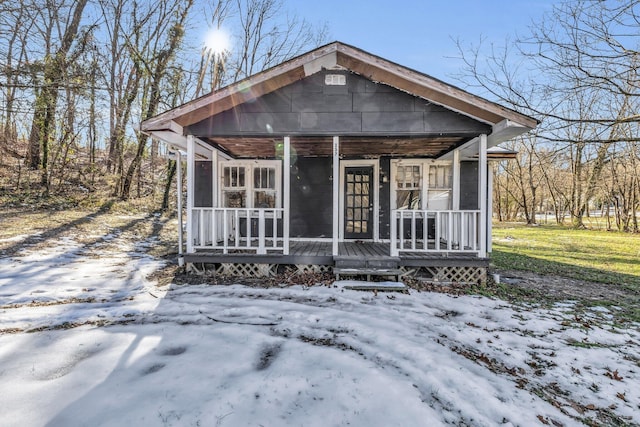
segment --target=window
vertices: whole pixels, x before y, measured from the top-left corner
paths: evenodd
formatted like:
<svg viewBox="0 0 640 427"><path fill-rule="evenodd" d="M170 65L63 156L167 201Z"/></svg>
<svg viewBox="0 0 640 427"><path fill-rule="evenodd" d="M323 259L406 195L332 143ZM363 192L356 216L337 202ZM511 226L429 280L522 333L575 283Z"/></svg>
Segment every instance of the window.
<svg viewBox="0 0 640 427"><path fill-rule="evenodd" d="M276 169L273 167L258 167L253 169L254 183L254 207L259 208L276 208L276 198L277 194L276 189Z"/></svg>
<svg viewBox="0 0 640 427"><path fill-rule="evenodd" d="M447 165L431 165L429 168L429 188L444 188L448 189L451 188L451 166Z"/></svg>
<svg viewBox="0 0 640 427"><path fill-rule="evenodd" d="M427 209L436 210L446 210L451 209L452 171L451 165L429 165L429 175L427 201Z"/></svg>
<svg viewBox="0 0 640 427"><path fill-rule="evenodd" d="M223 199L223 207L240 208L246 207L246 172L244 166L225 166L223 169L223 183L222 187Z"/></svg>
<svg viewBox="0 0 640 427"><path fill-rule="evenodd" d="M431 210L446 210L451 209L452 179L452 165L441 162L435 163L431 161L415 160L408 164L399 161L395 163L395 209L414 210L424 209Z"/></svg>
<svg viewBox="0 0 640 427"><path fill-rule="evenodd" d="M408 209L412 210L421 208L421 186L422 178L420 165L398 165L396 173L396 209Z"/></svg>
<svg viewBox="0 0 640 427"><path fill-rule="evenodd" d="M237 208L274 208L279 207L280 177L280 165L278 161L243 162L228 161L219 163L222 171L221 194L222 207Z"/></svg>

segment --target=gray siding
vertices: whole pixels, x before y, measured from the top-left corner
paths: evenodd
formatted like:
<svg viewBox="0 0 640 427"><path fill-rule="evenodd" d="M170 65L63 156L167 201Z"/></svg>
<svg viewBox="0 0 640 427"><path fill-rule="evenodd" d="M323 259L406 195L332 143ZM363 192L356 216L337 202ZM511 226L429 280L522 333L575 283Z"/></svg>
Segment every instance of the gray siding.
<svg viewBox="0 0 640 427"><path fill-rule="evenodd" d="M478 161L464 161L460 163L460 210L475 210L479 209L478 200Z"/></svg>
<svg viewBox="0 0 640 427"><path fill-rule="evenodd" d="M391 178L390 167L390 158L386 157L381 157L379 163L380 174L387 177L387 182L381 182L379 189L379 203L380 207L379 212L379 237L382 239L390 239L390 217L391 213L390 195Z"/></svg>
<svg viewBox="0 0 640 427"><path fill-rule="evenodd" d="M212 163L209 161L195 161L194 186L194 207L212 207L212 193L213 189L212 184Z"/></svg>
<svg viewBox="0 0 640 427"><path fill-rule="evenodd" d="M344 71L322 71L274 92L247 102L188 127L185 131L201 137L230 136L310 135L431 135L474 135L491 132L490 126L386 85L372 82L361 76ZM327 73L346 75L347 84L343 86L328 86L323 83Z"/></svg>
<svg viewBox="0 0 640 427"><path fill-rule="evenodd" d="M290 237L305 237L309 238L320 237L330 238L332 234L333 197L331 176L332 172L331 158L306 158L298 157L296 162L291 166L290 209Z"/></svg>

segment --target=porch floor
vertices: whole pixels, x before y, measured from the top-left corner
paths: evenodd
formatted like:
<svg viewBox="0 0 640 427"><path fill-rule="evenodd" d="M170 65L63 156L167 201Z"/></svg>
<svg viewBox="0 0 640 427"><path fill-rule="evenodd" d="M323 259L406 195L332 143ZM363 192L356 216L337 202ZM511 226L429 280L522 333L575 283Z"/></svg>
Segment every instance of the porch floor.
<svg viewBox="0 0 640 427"><path fill-rule="evenodd" d="M280 253L257 254L231 250L225 255L222 251L198 250L194 253L184 255L185 262L204 263L244 263L330 265L334 265L335 261L332 251L332 241L291 241L288 256ZM480 258L474 253L436 252L401 252L398 257L391 257L389 243L367 242L339 242L339 255L335 258L342 257L386 259L399 259L398 266L426 267L435 266L439 267L452 266L488 267L489 262L488 258Z"/></svg>

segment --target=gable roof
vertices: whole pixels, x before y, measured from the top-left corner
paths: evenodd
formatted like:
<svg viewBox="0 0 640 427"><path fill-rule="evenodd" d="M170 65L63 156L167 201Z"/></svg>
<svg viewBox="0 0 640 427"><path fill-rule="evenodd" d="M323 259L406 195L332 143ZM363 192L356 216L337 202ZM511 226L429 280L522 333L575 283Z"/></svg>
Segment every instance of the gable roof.
<svg viewBox="0 0 640 427"><path fill-rule="evenodd" d="M208 94L144 121L141 125L141 130L168 142L172 145L182 146L184 135L184 128L284 87L326 69L341 69L350 71L375 82L379 82L490 125L494 129L489 138L489 145L492 146L532 129L538 124L537 120L470 93L429 76L371 54L349 45L339 42L333 42L223 88Z"/></svg>

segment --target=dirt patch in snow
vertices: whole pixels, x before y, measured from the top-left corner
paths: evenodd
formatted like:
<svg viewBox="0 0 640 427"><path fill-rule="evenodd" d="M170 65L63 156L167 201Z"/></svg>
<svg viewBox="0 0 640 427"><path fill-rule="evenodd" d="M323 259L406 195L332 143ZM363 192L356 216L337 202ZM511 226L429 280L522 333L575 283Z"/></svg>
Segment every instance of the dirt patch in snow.
<svg viewBox="0 0 640 427"><path fill-rule="evenodd" d="M552 275L541 275L525 271L506 270L508 271L495 271L500 277L500 282L505 284L523 289L535 290L543 295L556 299L585 300L600 301L604 300L611 301L622 301L627 298L631 297L638 296L627 290L607 284L584 281Z"/></svg>

